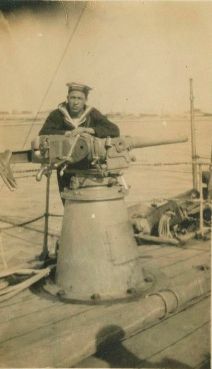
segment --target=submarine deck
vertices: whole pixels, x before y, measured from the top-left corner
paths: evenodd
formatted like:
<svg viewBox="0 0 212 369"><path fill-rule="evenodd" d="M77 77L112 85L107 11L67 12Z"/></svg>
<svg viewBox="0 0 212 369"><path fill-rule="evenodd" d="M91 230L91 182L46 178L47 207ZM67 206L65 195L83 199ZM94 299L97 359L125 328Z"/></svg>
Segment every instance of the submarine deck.
<svg viewBox="0 0 212 369"><path fill-rule="evenodd" d="M111 326L121 327L125 331L133 316L139 324L139 310L135 302L89 306L85 305L74 305L61 302L56 299L48 298L40 293L28 289L0 304L0 367L109 367L194 368L209 368L210 344L210 297L206 296L176 314L171 315L162 320L158 320L152 325L138 331L132 335L127 336L108 354L103 352L95 354L97 342L97 334ZM192 240L183 247L156 245L148 245L139 246L140 256L144 266L158 266L171 280L183 278L183 274L193 267L200 265L210 264L210 241L200 241ZM29 267L35 256L39 254L42 241L42 233L35 231L36 226L30 230L22 228L12 228L3 234L7 247L4 251L4 257L8 262L10 267L21 264Z"/></svg>

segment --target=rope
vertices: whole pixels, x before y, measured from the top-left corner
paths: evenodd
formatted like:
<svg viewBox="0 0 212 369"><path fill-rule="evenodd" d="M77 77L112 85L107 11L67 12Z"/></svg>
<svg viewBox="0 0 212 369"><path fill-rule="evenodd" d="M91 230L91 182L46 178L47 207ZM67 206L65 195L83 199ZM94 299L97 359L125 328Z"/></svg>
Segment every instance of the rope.
<svg viewBox="0 0 212 369"><path fill-rule="evenodd" d="M19 170L13 171L14 175L16 173L20 174L25 173L37 173L37 169L29 169L27 170ZM15 176L15 179L29 178L36 177L36 175L32 174L31 175L17 176Z"/></svg>
<svg viewBox="0 0 212 369"><path fill-rule="evenodd" d="M5 256L3 244L2 237L2 233L0 230L0 251L1 257L3 264L4 268L7 269L8 267L8 266Z"/></svg>
<svg viewBox="0 0 212 369"><path fill-rule="evenodd" d="M23 227L23 228L31 230L36 232L44 234L43 233L45 232L42 230L30 227L29 227L26 225L34 222L40 219L44 218L45 214L44 214L39 217L35 218L30 221L25 222L18 224L14 222L13 221L8 219L1 216L0 219L1 222L12 224L12 226L8 227L6 227L0 228L0 231L4 231L10 229L12 229L18 227ZM48 232L48 235L54 237L58 237L58 233ZM48 216L55 217L61 217L64 215L55 214L51 214Z"/></svg>
<svg viewBox="0 0 212 369"><path fill-rule="evenodd" d="M23 170L16 170L12 172L14 173L37 173L37 169L27 169Z"/></svg>
<svg viewBox="0 0 212 369"><path fill-rule="evenodd" d="M162 172L175 173L190 174L191 174L191 171L178 170L166 169L159 168L155 168L157 172ZM151 170L151 169L152 168L148 167L145 169L146 171ZM183 179L182 177L181 180Z"/></svg>
<svg viewBox="0 0 212 369"><path fill-rule="evenodd" d="M63 214L53 214L49 213L48 216L51 217L63 217Z"/></svg>
<svg viewBox="0 0 212 369"><path fill-rule="evenodd" d="M169 211L162 215L160 219L158 229L159 237L173 238L172 234L170 230L170 220L173 214L175 213Z"/></svg>
<svg viewBox="0 0 212 369"><path fill-rule="evenodd" d="M134 163L130 165L134 166L155 167L164 166L168 166L185 165L191 165L191 163L187 162L177 162L173 163L165 162L147 163L137 162L139 163ZM26 169L24 170L17 170L13 171L14 174L31 173L37 173L37 169ZM183 171L177 170L179 171L173 170L168 170L169 172L176 173L182 173L189 174L192 172L190 171ZM35 175L31 174L33 175L21 176L16 176L15 179L29 178L36 177L36 175ZM160 171L166 171L166 169L160 169Z"/></svg>
<svg viewBox="0 0 212 369"><path fill-rule="evenodd" d="M33 284L37 282L41 279L49 275L51 269L55 266L51 266L44 269L38 270L28 270L29 275L30 274L34 273L35 274L22 282L19 283L15 285L12 285L8 287L3 289L0 293L0 303L9 299L25 289L30 287ZM17 270L12 271L16 273L14 274L21 274L22 270L17 268ZM23 270L23 271L25 275L26 270ZM3 276L4 278L4 273Z"/></svg>
<svg viewBox="0 0 212 369"><path fill-rule="evenodd" d="M37 176L35 175L27 175L25 176L21 176L15 177L15 179L19 179L28 178L32 178Z"/></svg>
<svg viewBox="0 0 212 369"><path fill-rule="evenodd" d="M16 234L13 234L8 231L4 231L4 235L8 236L10 238L15 238L17 240L21 240L23 242L28 244L32 246L32 245L39 246L40 244L37 238L36 237L36 241L34 240L19 236L19 234L18 236L16 231ZM3 231L2 232L3 234Z"/></svg>
<svg viewBox="0 0 212 369"><path fill-rule="evenodd" d="M18 227L22 227L29 224L33 223L43 218L44 216L44 214L43 214L40 216L27 221L21 223L17 223L10 221L7 220L2 217L0 217L0 221L3 222L13 224L10 226L0 228L0 231L2 231Z"/></svg>
<svg viewBox="0 0 212 369"><path fill-rule="evenodd" d="M135 165L148 166L167 166L184 165L190 165L193 163L191 162L156 162L148 163L140 162L136 162L138 163L133 163L131 164L137 166ZM203 164L207 165L210 163L206 162ZM198 165L198 162L197 163Z"/></svg>

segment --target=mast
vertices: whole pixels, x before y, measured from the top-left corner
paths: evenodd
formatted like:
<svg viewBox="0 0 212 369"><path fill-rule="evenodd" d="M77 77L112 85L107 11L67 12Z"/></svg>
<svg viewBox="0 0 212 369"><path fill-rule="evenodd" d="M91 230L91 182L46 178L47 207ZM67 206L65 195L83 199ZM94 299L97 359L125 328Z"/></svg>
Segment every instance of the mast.
<svg viewBox="0 0 212 369"><path fill-rule="evenodd" d="M192 171L193 185L193 189L198 190L198 186L197 169L196 158L197 160L196 145L195 125L194 116L194 104L193 85L193 80L194 79L190 78L190 117L191 135L191 139L192 159Z"/></svg>

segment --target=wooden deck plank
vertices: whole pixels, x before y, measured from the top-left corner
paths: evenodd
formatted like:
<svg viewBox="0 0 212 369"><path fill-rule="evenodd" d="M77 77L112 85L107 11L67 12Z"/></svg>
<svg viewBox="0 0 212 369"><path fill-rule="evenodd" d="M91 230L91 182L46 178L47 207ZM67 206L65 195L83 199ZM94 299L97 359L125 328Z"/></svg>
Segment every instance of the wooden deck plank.
<svg viewBox="0 0 212 369"><path fill-rule="evenodd" d="M161 248L161 245L151 244L146 245L148 244L141 244L143 245L138 245L139 252L142 252L149 251L150 247L152 250L153 251L155 251Z"/></svg>
<svg viewBox="0 0 212 369"><path fill-rule="evenodd" d="M178 250L189 250L206 251L210 251L211 247L211 241L209 240L199 240L193 239L189 241L184 245L182 247L181 245L177 246L170 245L166 245L160 244L161 245L151 244L138 245L139 252L140 254L144 252L145 253L151 253L155 251L164 250L168 252L170 251L170 252Z"/></svg>
<svg viewBox="0 0 212 369"><path fill-rule="evenodd" d="M12 319L15 315L18 319L19 316L23 316L22 305L23 301L25 305L25 315L29 314L40 311L40 310L44 309L48 306L50 306L54 303L43 298L43 299L31 294L30 300L28 302L22 299L17 296L11 303L11 307L2 312L0 318L0 322L5 322L5 320ZM188 264L192 267L194 257L199 263L202 252L198 251L192 252L192 257L185 260L182 258L185 254L185 250L180 250L180 253L178 253L179 259L174 261L174 265L172 264L165 265L164 269L168 276L172 276L172 270L179 269L181 274L183 266L186 272ZM4 303L0 305L0 310L4 306L8 306L8 303ZM171 271L171 273L167 273L167 269ZM16 300L20 301L18 305ZM203 255L205 258L205 254L203 251ZM168 259L169 261L170 256L169 254ZM180 274L175 272L174 272L176 274Z"/></svg>
<svg viewBox="0 0 212 369"><path fill-rule="evenodd" d="M143 251L141 247L138 247L138 249L140 257L148 255L153 257L156 258L161 258L165 256L172 256L184 253L186 255L191 254L195 254L199 252L205 252L209 251L209 249L203 248L202 249L200 248L197 249L189 247L171 246L166 246L166 247L161 245L156 249L150 246L146 247L144 251Z"/></svg>
<svg viewBox="0 0 212 369"><path fill-rule="evenodd" d="M154 258L159 257L166 255L176 254L182 249L177 247L171 246L165 246L161 245L156 248L155 246L148 246L142 247L144 246L139 246L138 249L140 257L148 255L154 257Z"/></svg>
<svg viewBox="0 0 212 369"><path fill-rule="evenodd" d="M150 367L159 368L186 368L186 365L193 365L201 362L210 349L209 343L210 339L210 333L208 329L210 314L209 309L210 299L206 298L178 314L172 316L165 320L160 322L149 328L123 341L108 353L104 349L104 353L99 353L79 362L76 366L84 368L111 367L142 367L148 368ZM197 346L195 348L198 353L193 361L193 352L191 349L202 337L202 333L204 333L203 343L200 348ZM203 332L201 331L203 327Z"/></svg>
<svg viewBox="0 0 212 369"><path fill-rule="evenodd" d="M4 310L1 317L0 334L2 334L0 352L1 357L0 366L13 367L34 366L64 366L68 359L67 354L70 354L70 362L74 362L80 356L80 345L84 345L89 344L91 335L94 329L101 329L105 325L122 323L124 327L129 325L128 319L141 320L139 316L134 319L133 312L133 302L126 304L119 304L111 306L99 306L91 307L72 305L62 304L59 302L54 303L41 298L31 293L25 292L24 312L22 306L23 301L19 295L10 303L7 302L0 305L0 311ZM194 259L199 262L201 258L208 258L209 253L205 249L181 249L170 247L159 247L156 249L145 249L144 256L150 256L150 258L144 258L144 266L150 266L155 265L162 269L170 271L174 268L176 275L182 273L182 269L188 270L188 264L190 267ZM82 332L84 332L85 336L82 341ZM52 357L48 356L51 351ZM58 345L60 352L57 352ZM24 348L27 347L28 353ZM91 344L95 345L95 341ZM62 346L59 345L63 342Z"/></svg>
<svg viewBox="0 0 212 369"><path fill-rule="evenodd" d="M62 303L58 303L51 307L52 312L44 309L39 312L33 317L30 316L28 321L25 323L26 319L25 315L16 319L15 325L17 330L19 330L19 338L26 336L30 336L32 331L41 330L45 330L44 323L48 327L48 326L57 324L66 327L66 324L71 324L73 333L74 328L78 329L78 323L81 330L83 322L87 320L88 316L91 320L95 321L97 316L101 317L106 313L115 312L127 309L126 308L126 304L122 303L123 304L107 305L109 304L101 305L85 305ZM5 332L3 339L1 342L2 344L7 334L7 328L9 328L12 322L5 322ZM36 338L31 337L31 339L26 338L30 344L30 339L32 343L36 342ZM12 341L14 337L10 335L9 340ZM82 315L80 319L78 319L78 315ZM61 330L60 334L63 335L63 330ZM16 340L17 336L15 335L15 339L18 343L18 340ZM5 341L9 339L7 337ZM2 335L2 328L1 333Z"/></svg>
<svg viewBox="0 0 212 369"><path fill-rule="evenodd" d="M204 362L207 357L209 361L210 353L210 322L206 323L176 343L175 345L171 346L162 352L150 358L149 361L157 365L159 361L163 365L167 365L171 362L175 363L175 365L179 367L179 364L185 368L194 368L194 366L197 366Z"/></svg>
<svg viewBox="0 0 212 369"><path fill-rule="evenodd" d="M194 239L190 240L186 245L186 249L187 248L195 250L205 250L210 251L211 249L211 241L210 239L206 240L199 240Z"/></svg>
<svg viewBox="0 0 212 369"><path fill-rule="evenodd" d="M25 298L26 300L30 299L35 295L29 290L31 289L27 289L6 301L0 303L0 311L4 310L4 308L20 304Z"/></svg>
<svg viewBox="0 0 212 369"><path fill-rule="evenodd" d="M31 293L31 295L28 295L27 299L25 298L22 299L17 302L14 300L14 305L10 305L3 308L2 308L0 303L1 310L0 308L0 330L2 326L2 323L4 323L15 318L18 319L24 316L37 313L48 308L51 308L56 305L58 306L62 306L63 304L58 301L56 301L49 299L42 298L38 296Z"/></svg>
<svg viewBox="0 0 212 369"><path fill-rule="evenodd" d="M188 269L191 269L196 267L194 266L203 265L205 264L210 266L210 257L209 253L202 253L199 255L200 254L192 256L189 260L181 260L173 265L168 265L163 267L163 270L168 276L173 278L180 274L182 274L187 273Z"/></svg>
<svg viewBox="0 0 212 369"><path fill-rule="evenodd" d="M127 333L140 327L146 322L146 318L142 313L142 301L138 302L132 302L128 304L118 304L106 307L100 306L81 314L77 316L74 315L71 319L62 319L55 323L38 329L1 344L0 353L3 365L7 367L11 367L15 365L17 367L23 367L23 362L26 367L60 366L61 367L72 364L84 357L94 349L95 345L95 340L96 334L109 325L113 325L123 327ZM58 351L58 347L62 341L61 351ZM28 349L26 353L25 346Z"/></svg>
<svg viewBox="0 0 212 369"><path fill-rule="evenodd" d="M62 307L64 304L58 301L59 300L53 301L49 300L43 297L37 296L31 293L32 294L28 296L29 300L27 302L26 298L20 299L18 304L13 298L13 302L10 306L6 305L8 309L2 309L1 303L0 306L1 312L0 319L0 323L2 322L4 323L9 320L13 319L14 317L18 318L32 314L41 312L49 307L51 310L53 306L55 310L57 310L57 306ZM202 258L198 255L193 256L191 259L185 261L181 261L175 265L169 266L163 269L169 278L174 276L182 275L183 271L187 272L189 266L191 269L194 264L198 265L208 260L208 253L202 256ZM23 313L23 302L25 308Z"/></svg>
<svg viewBox="0 0 212 369"><path fill-rule="evenodd" d="M193 305L179 313L172 316L151 328L135 336L131 339L127 340L126 344L129 349L133 347L133 353L139 357L143 359L147 360L157 354L155 353L161 352L165 350L179 342L185 337L193 332L204 324L210 322L210 297L208 297Z"/></svg>
<svg viewBox="0 0 212 369"><path fill-rule="evenodd" d="M113 314L116 321L130 306L122 303L107 307L103 306L98 306L91 308L85 313L77 316L77 314L72 317L72 319L64 319L60 316L59 321L55 323L49 322L49 325L39 327L38 329L8 341L0 345L0 354L2 365L1 366L11 367L13 366L20 367L27 366L25 367L60 366L57 360L66 360L68 355L72 356L72 358L79 355L77 352L83 348L83 343L90 340L92 330L95 325L102 326L102 320L109 320ZM60 342L63 342L63 352L57 353L58 344L60 348ZM26 346L28 348L28 352L24 351ZM29 353L29 352L33 354L33 360ZM51 355L47 354L51 351ZM39 350L39 357L37 354ZM77 335L78 337L76 342Z"/></svg>
<svg viewBox="0 0 212 369"><path fill-rule="evenodd" d="M21 316L17 317L15 316L7 322L1 323L0 328L1 331L0 336L0 344L12 339L20 337L37 330L38 329L47 327L63 320L70 319L74 316L76 317L80 314L86 314L90 310L96 308L93 306L75 305L59 303L59 302L54 304L50 304L43 308L39 307L39 310L29 313L27 312Z"/></svg>
<svg viewBox="0 0 212 369"><path fill-rule="evenodd" d="M197 251L185 250L181 250L181 252L179 252L172 254L160 256L159 254L157 258L143 259L145 260L143 264L143 265L148 266L154 266L162 269L168 266L173 266L179 262L182 261L190 260L192 256L198 255L200 256L207 252L203 251Z"/></svg>

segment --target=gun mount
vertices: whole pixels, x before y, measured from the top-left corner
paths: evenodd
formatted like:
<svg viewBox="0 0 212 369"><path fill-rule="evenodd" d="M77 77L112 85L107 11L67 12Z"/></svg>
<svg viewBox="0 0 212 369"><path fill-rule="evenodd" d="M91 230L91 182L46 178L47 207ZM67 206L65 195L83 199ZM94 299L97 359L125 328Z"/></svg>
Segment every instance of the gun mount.
<svg viewBox="0 0 212 369"><path fill-rule="evenodd" d="M41 162L43 166L43 172L47 171L47 167L54 169L60 168L62 176L64 171L69 172L77 171L75 169L88 170L92 170L91 174L95 172L103 176L107 176L113 173L129 167L131 161L136 159L129 154L134 149L181 142L185 142L187 138L183 137L164 139L151 139L125 136L114 138L109 137L104 139L97 138L85 133L80 135L74 135L70 132L64 136L58 135L41 136L40 139L33 142L33 152L32 161L37 162ZM38 179L41 179L42 169L39 174Z"/></svg>
<svg viewBox="0 0 212 369"><path fill-rule="evenodd" d="M121 137L100 139L87 134L76 135L70 134L63 136L41 136L39 142L34 142L33 160L42 162L42 168L38 175L38 181L47 170L57 169L62 177L64 173L70 174L70 184L61 195L65 203L63 223L57 258L56 283L60 291L60 296L71 301L101 302L107 300L127 299L140 294L152 287L153 279L147 283L141 266L136 243L124 201L126 191L121 180L121 171L129 166L132 159L130 154L133 149L145 147L187 141L183 138L147 140L143 138Z"/></svg>
<svg viewBox="0 0 212 369"><path fill-rule="evenodd" d="M41 163L42 166L37 175L37 180L41 180L43 174L50 170L56 169L60 168L62 176L64 171L75 172L80 169L92 171L91 173L97 172L103 176L106 176L115 171L116 172L129 167L131 161L135 161L135 157L130 155L130 151L134 149L169 144L178 143L187 141L186 137L165 138L161 139L155 138L154 139L124 136L115 138L107 138L101 139L85 133L76 135L68 131L65 135L50 135L37 137L32 143L31 150L13 151L6 150L4 153L0 153L0 174L8 188L12 190L16 188L16 182L11 170L10 164L33 162L34 163Z"/></svg>
<svg viewBox="0 0 212 369"><path fill-rule="evenodd" d="M85 133L76 135L74 131L63 136L59 135L40 136L32 144L32 149L20 157L20 153L12 157L12 162L18 162L19 158L41 164L41 168L37 175L37 180L41 180L43 174L49 175L54 169L58 171L61 177L65 174L70 178L69 184L61 195L65 203L62 229L57 252L56 278L55 282L61 297L71 301L96 302L125 299L142 294L152 288L154 284L154 278L146 276L140 262L137 245L124 201L126 190L121 175L121 171L129 166L132 159L131 151L138 148L182 142L186 142L186 138L152 139L126 137L108 138L100 139ZM46 289L50 288L51 284L47 284Z"/></svg>

